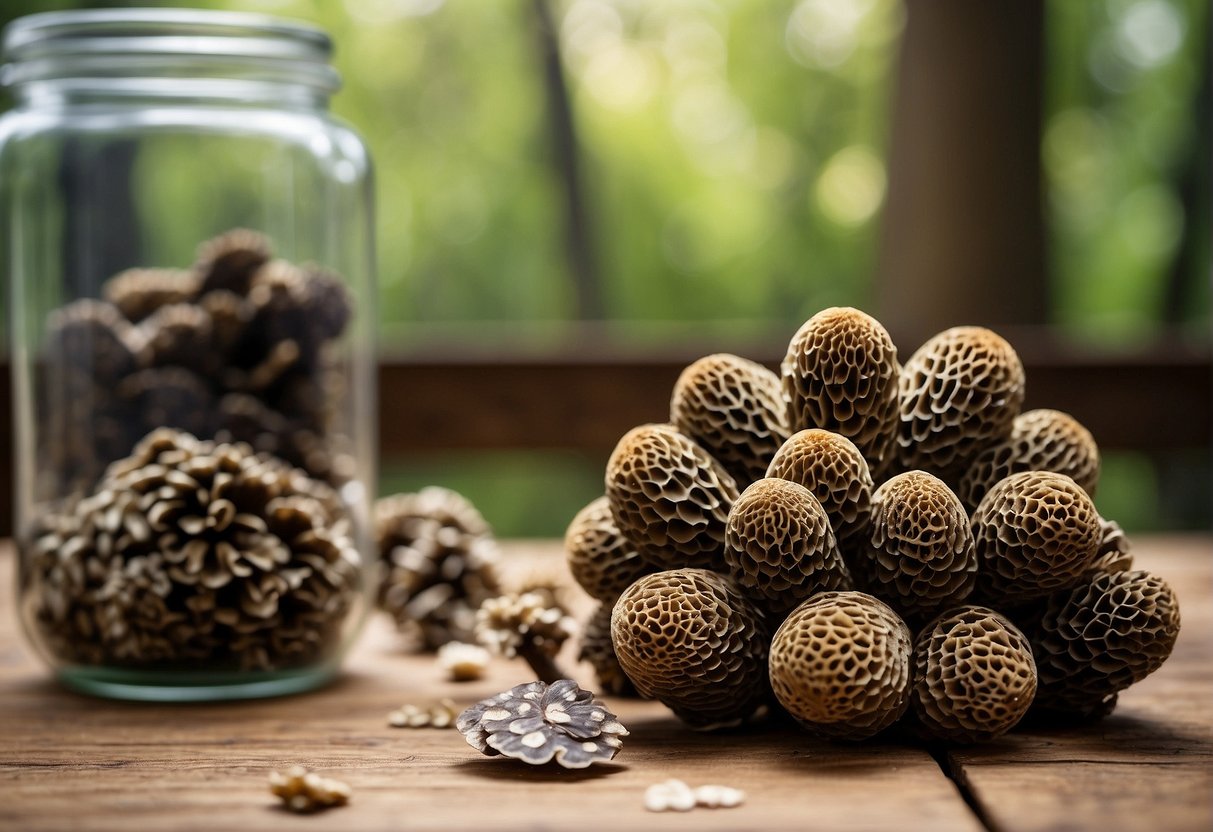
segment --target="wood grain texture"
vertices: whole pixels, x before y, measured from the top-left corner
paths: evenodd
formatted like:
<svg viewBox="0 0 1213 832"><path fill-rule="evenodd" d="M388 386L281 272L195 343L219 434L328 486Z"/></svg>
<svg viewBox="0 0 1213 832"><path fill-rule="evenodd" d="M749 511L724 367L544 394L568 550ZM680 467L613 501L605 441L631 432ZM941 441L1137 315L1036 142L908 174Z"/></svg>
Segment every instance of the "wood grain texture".
<svg viewBox="0 0 1213 832"><path fill-rule="evenodd" d="M422 704L447 695L464 704L529 678L523 665L495 663L489 679L467 685L447 683L431 659L403 655L384 620L372 621L339 682L320 692L285 699L214 705L142 705L95 700L62 691L19 640L11 604L0 616L0 774L8 798L0 804L0 829L475 829L480 830L711 829L980 830L984 824L931 755L912 744L829 745L790 729L758 729L707 736L685 730L657 703L609 700L632 732L616 764L582 773L530 768L478 755L454 731L390 729L385 714L405 701ZM1125 695L1117 715L1093 728L1020 733L998 744L952 753L947 760L982 812L997 830L1142 828L1210 829L1210 662L1211 543L1203 538L1142 543L1141 563L1175 582L1186 622L1175 657L1158 674ZM265 782L268 771L299 762L350 782L355 791L351 806L314 817L293 817L276 808ZM640 808L644 787L673 775L697 785L714 781L746 789L749 800L739 809L651 816ZM509 564L517 570L560 558L556 543L507 545ZM12 597L12 557L7 545L0 554L0 597Z"/></svg>

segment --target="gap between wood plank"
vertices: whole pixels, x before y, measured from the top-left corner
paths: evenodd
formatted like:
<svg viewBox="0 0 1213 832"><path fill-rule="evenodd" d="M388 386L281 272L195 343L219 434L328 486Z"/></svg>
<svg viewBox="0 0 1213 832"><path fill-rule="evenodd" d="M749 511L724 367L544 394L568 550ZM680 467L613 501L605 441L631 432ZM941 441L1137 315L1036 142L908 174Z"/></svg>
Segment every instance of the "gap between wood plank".
<svg viewBox="0 0 1213 832"><path fill-rule="evenodd" d="M946 749L938 747L928 748L928 753L934 758L946 778L952 782L961 798L983 827L990 832L1002 832L1001 828L995 824L968 784L960 767L954 762Z"/></svg>

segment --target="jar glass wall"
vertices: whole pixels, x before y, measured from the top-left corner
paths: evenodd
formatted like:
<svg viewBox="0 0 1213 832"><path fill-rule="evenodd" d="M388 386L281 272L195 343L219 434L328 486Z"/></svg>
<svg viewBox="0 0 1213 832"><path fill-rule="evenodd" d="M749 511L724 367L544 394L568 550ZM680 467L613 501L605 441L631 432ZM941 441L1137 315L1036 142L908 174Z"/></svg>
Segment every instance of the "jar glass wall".
<svg viewBox="0 0 1213 832"><path fill-rule="evenodd" d="M328 36L310 27L259 16L176 10L114 10L34 15L5 30L3 78L17 105L0 120L0 242L8 286L14 394L16 519L21 617L30 639L69 685L96 693L147 699L191 699L267 695L305 689L328 679L364 617L372 577L368 518L374 479L374 304L371 175L367 151L357 134L327 113L328 98L338 87Z"/></svg>

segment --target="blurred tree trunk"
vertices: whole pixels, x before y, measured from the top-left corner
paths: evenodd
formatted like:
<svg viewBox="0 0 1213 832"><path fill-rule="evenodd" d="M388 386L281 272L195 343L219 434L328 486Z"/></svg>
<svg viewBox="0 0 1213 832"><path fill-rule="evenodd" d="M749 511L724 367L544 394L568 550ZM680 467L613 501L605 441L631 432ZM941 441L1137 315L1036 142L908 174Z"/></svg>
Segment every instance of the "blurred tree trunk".
<svg viewBox="0 0 1213 832"><path fill-rule="evenodd" d="M891 132L889 187L877 277L878 314L895 333L914 342L903 345L906 350L939 329L962 324L1029 324L1046 320L1047 292L1040 153L1042 113L1043 0L906 0L907 17L900 53Z"/></svg>

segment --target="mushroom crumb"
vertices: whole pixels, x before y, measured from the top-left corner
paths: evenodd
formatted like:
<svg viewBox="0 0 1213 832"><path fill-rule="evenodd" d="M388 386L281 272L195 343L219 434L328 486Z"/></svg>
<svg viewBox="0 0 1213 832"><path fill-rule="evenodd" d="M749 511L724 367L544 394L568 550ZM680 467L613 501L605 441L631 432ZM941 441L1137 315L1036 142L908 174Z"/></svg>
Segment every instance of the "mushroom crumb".
<svg viewBox="0 0 1213 832"><path fill-rule="evenodd" d="M300 766L293 766L284 773L276 771L270 772L269 783L271 792L282 800L285 809L300 814L311 813L347 804L352 794L351 788L345 783L335 779L325 778Z"/></svg>
<svg viewBox="0 0 1213 832"><path fill-rule="evenodd" d="M451 699L442 699L439 704L425 707L412 704L405 704L400 708L389 713L388 718L389 726L400 728L420 728L427 727L443 729L452 727L459 712L458 707Z"/></svg>
<svg viewBox="0 0 1213 832"><path fill-rule="evenodd" d="M676 811L683 812L689 811L696 807L711 808L733 808L741 805L746 798L743 790L721 785L706 785L693 789L681 780L672 778L648 787L644 796L644 804L647 811L654 812Z"/></svg>
<svg viewBox="0 0 1213 832"><path fill-rule="evenodd" d="M462 642L452 641L439 648L437 658L438 663L452 681L461 682L479 680L485 675L490 658L490 652L482 646Z"/></svg>

